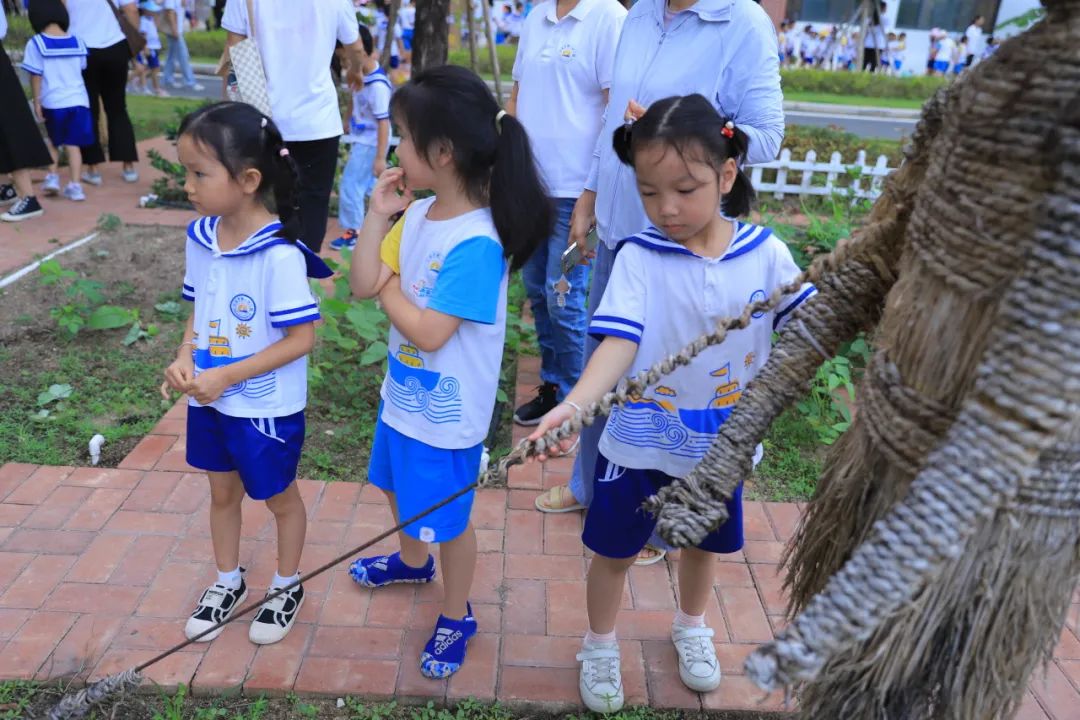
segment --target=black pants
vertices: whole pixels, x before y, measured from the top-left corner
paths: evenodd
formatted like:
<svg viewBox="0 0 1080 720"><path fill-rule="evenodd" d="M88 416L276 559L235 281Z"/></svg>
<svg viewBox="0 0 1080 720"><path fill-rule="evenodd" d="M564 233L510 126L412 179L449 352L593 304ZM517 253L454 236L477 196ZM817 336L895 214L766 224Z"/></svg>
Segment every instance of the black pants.
<svg viewBox="0 0 1080 720"><path fill-rule="evenodd" d="M867 69L871 72L876 72L880 63L880 51L876 48L864 48L863 63L863 69Z"/></svg>
<svg viewBox="0 0 1080 720"><path fill-rule="evenodd" d="M135 163L138 159L134 130L126 108L126 87L129 62L131 58L128 43L124 40L110 47L89 50L86 69L82 73L89 97L90 106L95 118L94 129L95 143L82 149L83 160L86 165L96 165L105 161L105 155L98 136L97 110L100 97L107 120L109 160L114 162Z"/></svg>
<svg viewBox="0 0 1080 720"><path fill-rule="evenodd" d="M52 163L52 159L24 94L23 89L1 41L0 44L0 108L0 162L0 175L19 170L47 166Z"/></svg>
<svg viewBox="0 0 1080 720"><path fill-rule="evenodd" d="M320 252L327 227L329 204L338 158L339 136L312 141L292 142L286 143L290 153L299 167L300 179L298 196L302 233L301 238L305 245L315 252Z"/></svg>

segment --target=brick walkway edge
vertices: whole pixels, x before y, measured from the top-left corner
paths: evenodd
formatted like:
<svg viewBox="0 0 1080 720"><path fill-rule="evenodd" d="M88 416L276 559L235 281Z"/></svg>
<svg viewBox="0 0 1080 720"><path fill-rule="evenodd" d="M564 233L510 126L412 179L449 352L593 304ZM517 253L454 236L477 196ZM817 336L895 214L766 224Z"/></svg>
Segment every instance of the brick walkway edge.
<svg viewBox="0 0 1080 720"><path fill-rule="evenodd" d="M532 508L536 492L568 479L569 461L562 459L513 471L509 488L480 491L474 515L481 551L472 601L482 631L472 643L465 668L448 681L430 681L419 675L417 657L437 614L441 584L365 591L351 582L342 566L312 581L297 625L282 644L258 648L247 641L247 622L237 621L212 643L192 646L149 669L148 681L168 688L184 682L196 693L299 694L447 701L468 697L565 709L578 706L576 652L586 627L584 578L587 564L580 542L581 514L543 515ZM180 404L114 469L4 465L0 477L0 678L93 680L139 663L182 640L183 620L214 573L208 529L208 489L204 476L184 465L184 406ZM784 605L777 561L800 516L795 504L749 502L745 504L747 543L744 551L721 561L708 615L725 675L719 691L700 697L682 687L668 633L675 602L675 560L631 571L618 626L628 703L671 709L781 710L779 695L766 698L743 676L742 660L781 625ZM310 520L303 567L315 567L374 536L392 523L381 494L369 485L300 481ZM1047 678L1034 680L1019 716L1026 720L1075 718L1080 702L1080 597L1076 597ZM241 562L247 567L252 599L260 596L274 571L274 525L263 504L245 503ZM518 399L529 396L538 380L535 358L522 358ZM391 541L374 549L392 550Z"/></svg>

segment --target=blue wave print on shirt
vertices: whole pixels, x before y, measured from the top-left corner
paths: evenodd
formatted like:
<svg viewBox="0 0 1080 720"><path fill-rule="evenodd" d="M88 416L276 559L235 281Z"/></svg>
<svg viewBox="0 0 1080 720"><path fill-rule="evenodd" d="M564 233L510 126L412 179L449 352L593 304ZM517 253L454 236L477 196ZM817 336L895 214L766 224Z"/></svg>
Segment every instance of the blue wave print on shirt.
<svg viewBox="0 0 1080 720"><path fill-rule="evenodd" d="M226 389L220 397L225 398L239 395L246 398L255 399L266 397L273 394L276 389L276 371L272 370L266 373L249 378ZM197 349L193 354L196 373L218 367L226 366L244 360L252 355L235 357L217 352L213 352L214 348L209 349Z"/></svg>
<svg viewBox="0 0 1080 720"><path fill-rule="evenodd" d="M386 385L389 402L402 411L421 415L430 422L437 424L461 422L463 402L460 395L460 382L454 377L443 377L437 372L425 369L415 350L403 345L399 354L388 353L388 381ZM399 357L405 359L408 363L402 361Z"/></svg>
<svg viewBox="0 0 1080 720"><path fill-rule="evenodd" d="M709 408L697 410L680 409L676 413L652 400L641 402L632 402L614 409L607 426L612 438L626 445L659 449L679 457L699 459L705 455L712 443L719 428L731 413L729 408Z"/></svg>

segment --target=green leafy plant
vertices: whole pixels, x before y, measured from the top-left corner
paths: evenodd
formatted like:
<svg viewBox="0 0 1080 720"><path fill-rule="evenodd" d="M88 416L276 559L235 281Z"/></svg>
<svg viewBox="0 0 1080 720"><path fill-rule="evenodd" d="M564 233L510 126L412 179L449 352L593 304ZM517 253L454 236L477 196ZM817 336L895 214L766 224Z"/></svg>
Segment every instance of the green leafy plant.
<svg viewBox="0 0 1080 720"><path fill-rule="evenodd" d="M186 180L186 172L181 163L170 161L154 149L149 149L148 155L152 167L160 171L164 175L155 179L151 186L152 193L157 196L156 204L170 205L175 204L190 206L186 193L183 188Z"/></svg>
<svg viewBox="0 0 1080 720"><path fill-rule="evenodd" d="M137 312L132 310L113 305L106 305L102 283L80 277L73 271L63 268L54 258L39 265L39 282L46 286L63 286L65 302L52 308L50 314L66 337L73 338L82 330L107 330L126 326L137 320Z"/></svg>
<svg viewBox="0 0 1080 720"><path fill-rule="evenodd" d="M346 707L350 713L350 720L390 720L394 713L397 707L397 703L393 702L371 705L366 705L360 700L351 697L345 699Z"/></svg>
<svg viewBox="0 0 1080 720"><path fill-rule="evenodd" d="M175 692L171 696L163 693L161 697L162 706L160 711L156 711L153 716L153 720L184 720L184 708L187 692L187 687L183 684L179 684Z"/></svg>
<svg viewBox="0 0 1080 720"><path fill-rule="evenodd" d="M797 408L807 423L813 428L822 444L832 445L850 425L852 417L848 402L854 403L855 392L851 376L851 364L847 357L839 355L823 363L818 370L812 383L809 395L797 404ZM847 394L848 401L844 398L843 393Z"/></svg>
<svg viewBox="0 0 1080 720"><path fill-rule="evenodd" d="M117 215L110 213L104 213L98 218L97 227L99 231L106 232L113 232L118 230L123 226L123 222Z"/></svg>
<svg viewBox="0 0 1080 720"><path fill-rule="evenodd" d="M23 681L2 681L0 685L0 720L16 720L26 717L38 687L31 682Z"/></svg>

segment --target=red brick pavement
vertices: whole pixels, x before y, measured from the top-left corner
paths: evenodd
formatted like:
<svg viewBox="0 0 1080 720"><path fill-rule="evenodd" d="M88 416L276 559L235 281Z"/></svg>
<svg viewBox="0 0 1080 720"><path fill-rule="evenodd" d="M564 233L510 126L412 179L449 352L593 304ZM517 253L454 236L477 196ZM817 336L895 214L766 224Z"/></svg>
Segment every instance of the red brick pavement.
<svg viewBox="0 0 1080 720"><path fill-rule="evenodd" d="M361 590L340 567L310 583L300 621L282 644L257 648L246 640L246 623L235 623L212 643L193 646L148 670L147 678L162 685L190 684L196 692L301 693L430 699L471 697L566 707L578 704L574 656L585 628L584 583L587 560L579 542L580 514L544 515L530 509L536 490L566 479L565 462L515 470L508 488L479 491L475 515L481 553L472 602L481 627L464 669L450 681L428 681L417 673L417 656L436 614L441 585ZM53 468L11 463L0 471L0 678L96 678L129 667L182 640L183 618L214 574L206 518L208 495L203 476L182 463L184 405L175 406L117 469ZM746 502L748 549L722 562L708 612L725 676L720 690L705 697L686 691L678 680L675 656L667 636L675 599L673 573L678 560L632 570L619 621L624 677L630 702L670 708L778 709L779 697L766 698L743 675L742 662L750 651L781 625L784 604L776 563L783 541L791 536L800 511L793 504ZM305 565L311 567L349 549L389 525L390 512L373 488L300 480L310 519ZM1047 678L1035 680L1018 717L1028 720L1075 718L1080 701L1080 595L1076 596ZM272 573L272 523L262 505L246 506L242 557L255 598ZM525 358L520 380L526 394L536 381L535 361Z"/></svg>

